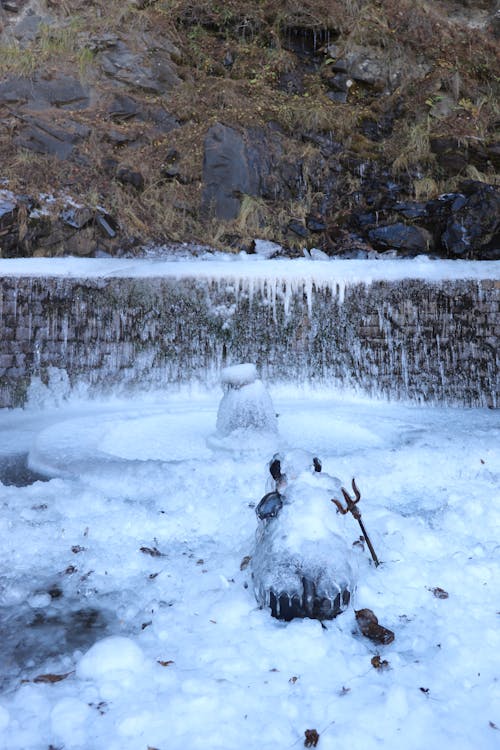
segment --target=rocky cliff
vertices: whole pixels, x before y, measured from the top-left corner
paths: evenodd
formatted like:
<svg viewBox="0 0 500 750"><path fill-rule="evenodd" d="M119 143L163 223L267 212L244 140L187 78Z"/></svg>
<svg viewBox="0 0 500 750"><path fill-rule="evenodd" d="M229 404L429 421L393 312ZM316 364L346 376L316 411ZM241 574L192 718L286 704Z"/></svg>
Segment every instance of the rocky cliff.
<svg viewBox="0 0 500 750"><path fill-rule="evenodd" d="M180 0L0 0L0 257L138 253L147 243L167 243L189 242L252 252L254 237L275 240L289 256L315 246L328 255L369 257L382 253L410 256L426 253L449 258L499 259L500 255L499 122L499 68L500 6L497 0L235 0L222 3Z"/></svg>

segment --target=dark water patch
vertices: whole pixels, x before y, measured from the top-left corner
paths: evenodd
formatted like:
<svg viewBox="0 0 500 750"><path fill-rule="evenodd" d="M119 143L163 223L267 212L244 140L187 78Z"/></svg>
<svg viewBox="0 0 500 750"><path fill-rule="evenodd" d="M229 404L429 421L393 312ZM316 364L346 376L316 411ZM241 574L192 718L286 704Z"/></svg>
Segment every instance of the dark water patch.
<svg viewBox="0 0 500 750"><path fill-rule="evenodd" d="M65 655L72 655L75 650L87 651L96 641L107 635L111 635L116 619L113 613L91 606L77 606L66 601L65 608L51 606L45 609L31 609L25 605L0 609L0 662L4 665L0 679L0 687L6 687L10 682L39 668L49 659L57 659Z"/></svg>
<svg viewBox="0 0 500 750"><path fill-rule="evenodd" d="M9 486L23 487L31 485L38 481L49 481L48 477L30 469L28 465L28 453L22 453L5 456L0 458L0 483Z"/></svg>

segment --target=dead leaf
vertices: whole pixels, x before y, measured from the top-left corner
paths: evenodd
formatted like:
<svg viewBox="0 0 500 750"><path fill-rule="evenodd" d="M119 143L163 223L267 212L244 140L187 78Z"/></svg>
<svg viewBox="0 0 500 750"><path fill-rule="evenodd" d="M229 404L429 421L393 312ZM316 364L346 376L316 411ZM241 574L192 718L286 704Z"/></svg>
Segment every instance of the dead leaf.
<svg viewBox="0 0 500 750"><path fill-rule="evenodd" d="M351 692L351 689L344 686L343 686L339 693L340 696L344 696Z"/></svg>
<svg viewBox="0 0 500 750"><path fill-rule="evenodd" d="M316 729L306 729L305 732L305 736L304 747L316 747L318 743L320 736Z"/></svg>
<svg viewBox="0 0 500 750"><path fill-rule="evenodd" d="M435 588L430 589L435 597L439 599L445 599L449 598L449 594L443 589L439 587L435 587Z"/></svg>
<svg viewBox="0 0 500 750"><path fill-rule="evenodd" d="M71 547L71 551L75 554L77 554L82 552L86 550L87 549L79 545L74 545Z"/></svg>
<svg viewBox="0 0 500 750"><path fill-rule="evenodd" d="M430 689L428 688L420 687L419 690L425 694L428 694L430 691Z"/></svg>
<svg viewBox="0 0 500 750"><path fill-rule="evenodd" d="M247 555L245 555L240 564L240 571L241 571L245 570L248 566L252 558L251 556Z"/></svg>
<svg viewBox="0 0 500 750"><path fill-rule="evenodd" d="M297 676L293 676L289 679L289 683L294 684L298 681L299 678Z"/></svg>
<svg viewBox="0 0 500 750"><path fill-rule="evenodd" d="M378 670L385 670L389 668L389 663L388 661L384 659L383 661L380 656L380 655L376 655L371 659L371 663L374 668Z"/></svg>
<svg viewBox="0 0 500 750"><path fill-rule="evenodd" d="M499 730L499 728L493 721L489 721L489 726L493 729Z"/></svg>
<svg viewBox="0 0 500 750"><path fill-rule="evenodd" d="M74 670L67 673L61 674L51 674L53 673L43 674L39 675L33 679L33 683L50 683L50 684L59 682L65 679L70 675L74 673Z"/></svg>
<svg viewBox="0 0 500 750"><path fill-rule="evenodd" d="M175 663L173 660L157 660L157 663L164 667L167 667Z"/></svg>
<svg viewBox="0 0 500 750"><path fill-rule="evenodd" d="M158 557L165 556L163 552L162 554L156 547L151 548L145 546L140 548L141 553L147 554L153 557Z"/></svg>
<svg viewBox="0 0 500 750"><path fill-rule="evenodd" d="M366 608L355 612L356 619L362 634L374 642L386 645L394 641L395 635L392 631L378 624L378 619L372 610Z"/></svg>

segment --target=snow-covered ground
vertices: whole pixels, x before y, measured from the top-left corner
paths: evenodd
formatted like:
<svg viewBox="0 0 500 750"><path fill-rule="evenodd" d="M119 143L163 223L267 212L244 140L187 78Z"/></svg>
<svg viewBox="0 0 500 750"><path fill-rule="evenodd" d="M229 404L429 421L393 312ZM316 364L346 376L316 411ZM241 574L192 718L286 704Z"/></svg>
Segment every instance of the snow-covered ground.
<svg viewBox="0 0 500 750"><path fill-rule="evenodd" d="M54 478L22 487L0 483L0 679L0 747L10 750L208 750L283 750L304 745L305 730L317 729L320 749L491 750L500 746L500 426L497 412L389 404L326 391L308 392L282 388L270 390L279 416L279 435L241 442L237 447L213 438L221 391L149 394L127 401L81 402L0 412L0 458L5 482L11 482L15 472L6 470L6 457L30 455L31 467ZM382 565L364 565L353 603L341 616L325 623L307 619L283 623L257 607L245 558L251 554L257 522L254 508L266 490L267 464L275 449L301 447L322 458L324 471L340 478L347 488L354 476L360 489L363 519ZM396 636L390 645L378 646L359 633L353 611L369 607ZM354 518L345 516L355 540L360 534ZM382 669L371 663L378 654Z"/></svg>

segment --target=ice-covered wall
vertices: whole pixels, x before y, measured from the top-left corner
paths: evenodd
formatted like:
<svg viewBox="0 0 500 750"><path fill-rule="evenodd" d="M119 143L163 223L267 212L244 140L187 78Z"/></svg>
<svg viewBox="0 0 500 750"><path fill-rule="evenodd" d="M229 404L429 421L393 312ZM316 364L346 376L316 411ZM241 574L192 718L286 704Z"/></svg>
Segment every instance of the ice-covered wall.
<svg viewBox="0 0 500 750"><path fill-rule="evenodd" d="M255 362L266 381L309 381L345 385L392 398L480 406L498 406L498 352L500 282L484 278L445 280L405 279L317 283L310 279L285 280L273 276L259 280L229 273L215 278L191 276L185 277L90 278L6 276L0 280L0 407L23 404L32 375L46 380L56 370L65 371L72 385L83 381L91 390L119 392L131 386L145 388L189 381L214 382L222 366L241 361Z"/></svg>

